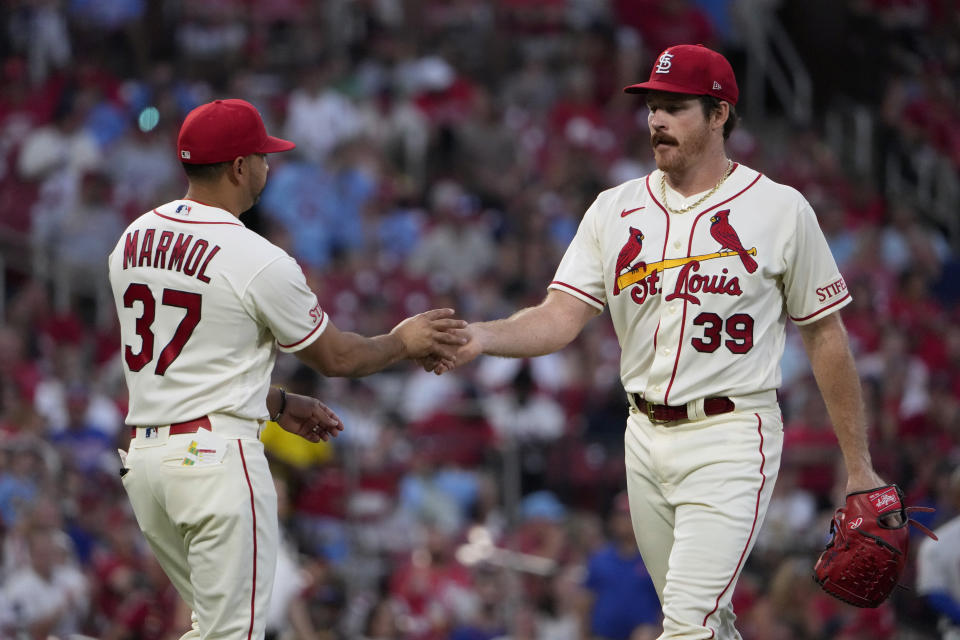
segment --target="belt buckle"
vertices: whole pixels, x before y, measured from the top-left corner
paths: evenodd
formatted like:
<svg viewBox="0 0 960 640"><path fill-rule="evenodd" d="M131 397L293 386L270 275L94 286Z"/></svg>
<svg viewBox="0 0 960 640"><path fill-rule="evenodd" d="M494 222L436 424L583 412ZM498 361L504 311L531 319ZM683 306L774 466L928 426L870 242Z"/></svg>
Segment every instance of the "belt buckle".
<svg viewBox="0 0 960 640"><path fill-rule="evenodd" d="M670 422L670 420L665 420L656 418L654 412L655 405L648 401L644 400L646 410L646 414L650 422L656 424L665 424Z"/></svg>

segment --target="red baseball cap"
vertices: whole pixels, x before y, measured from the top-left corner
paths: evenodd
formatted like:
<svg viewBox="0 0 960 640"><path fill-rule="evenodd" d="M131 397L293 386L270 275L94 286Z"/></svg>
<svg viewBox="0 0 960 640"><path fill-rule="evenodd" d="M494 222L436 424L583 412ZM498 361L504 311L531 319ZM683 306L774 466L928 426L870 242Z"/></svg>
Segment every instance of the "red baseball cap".
<svg viewBox="0 0 960 640"><path fill-rule="evenodd" d="M724 56L700 44L696 45L683 44L670 47L660 54L647 82L631 85L623 90L628 93L642 93L649 90L653 90L696 95L709 95L736 105L739 93L733 69Z"/></svg>
<svg viewBox="0 0 960 640"><path fill-rule="evenodd" d="M272 153L295 149L295 143L283 139L267 135L261 116L255 107L247 101L239 99L224 99L211 102L195 108L187 115L180 129L177 144L179 156L182 162L190 164L209 164L232 161L236 158L257 153Z"/></svg>

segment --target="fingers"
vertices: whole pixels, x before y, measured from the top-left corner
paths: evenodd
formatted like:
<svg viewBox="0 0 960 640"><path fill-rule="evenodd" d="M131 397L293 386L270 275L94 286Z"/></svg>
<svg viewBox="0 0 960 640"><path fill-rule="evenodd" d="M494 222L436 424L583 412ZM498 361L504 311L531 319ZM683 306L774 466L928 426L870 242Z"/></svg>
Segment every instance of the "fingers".
<svg viewBox="0 0 960 640"><path fill-rule="evenodd" d="M443 331L448 331L458 329L463 329L467 326L467 322L461 319L446 318L437 320L431 321L431 327L436 330Z"/></svg>
<svg viewBox="0 0 960 640"><path fill-rule="evenodd" d="M335 426L339 425L342 430L342 422L335 412L322 403L318 403L319 414L328 426Z"/></svg>
<svg viewBox="0 0 960 640"><path fill-rule="evenodd" d="M313 443L317 443L321 441L327 442L331 437L336 438L344 428L342 422L335 412L321 402L314 399L313 410L308 418L303 421L301 428L301 436Z"/></svg>
<svg viewBox="0 0 960 640"><path fill-rule="evenodd" d="M419 315L428 320L439 320L444 318L448 318L454 315L455 311L449 308L438 309L430 310Z"/></svg>
<svg viewBox="0 0 960 640"><path fill-rule="evenodd" d="M448 345L435 343L431 351L430 356L439 360L445 360L455 362L457 361L458 346L450 346Z"/></svg>
<svg viewBox="0 0 960 640"><path fill-rule="evenodd" d="M436 332L433 337L434 341L438 343L450 345L462 345L468 342L467 338L458 334L446 332Z"/></svg>
<svg viewBox="0 0 960 640"><path fill-rule="evenodd" d="M427 356L415 359L416 364L424 369L424 371L430 372L434 370L440 361L437 357L433 356Z"/></svg>

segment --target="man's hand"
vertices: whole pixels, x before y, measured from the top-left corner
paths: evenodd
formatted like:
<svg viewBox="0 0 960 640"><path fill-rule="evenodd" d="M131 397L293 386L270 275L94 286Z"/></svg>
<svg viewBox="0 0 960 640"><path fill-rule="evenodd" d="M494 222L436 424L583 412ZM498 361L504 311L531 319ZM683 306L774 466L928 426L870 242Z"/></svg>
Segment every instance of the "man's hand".
<svg viewBox="0 0 960 640"><path fill-rule="evenodd" d="M475 322L462 329L456 329L452 332L465 340L454 353L452 358L444 358L433 355L416 359L417 364L421 366L426 371L435 373L439 375L469 363L483 352L481 343L479 338L480 332Z"/></svg>
<svg viewBox="0 0 960 640"><path fill-rule="evenodd" d="M330 437L336 437L344 427L338 416L324 404L317 399L287 392L286 397L286 405L277 422L285 431L296 434L313 443L328 441Z"/></svg>
<svg viewBox="0 0 960 640"><path fill-rule="evenodd" d="M865 467L858 470L848 470L848 479L846 487L846 494L857 493L855 492L866 491L878 487L885 486L887 483L870 467Z"/></svg>
<svg viewBox="0 0 960 640"><path fill-rule="evenodd" d="M390 335L395 335L402 341L405 358L417 360L433 356L440 360L452 361L458 347L466 343L467 338L454 331L468 326L465 321L453 318L454 309L434 309L406 319L393 328Z"/></svg>

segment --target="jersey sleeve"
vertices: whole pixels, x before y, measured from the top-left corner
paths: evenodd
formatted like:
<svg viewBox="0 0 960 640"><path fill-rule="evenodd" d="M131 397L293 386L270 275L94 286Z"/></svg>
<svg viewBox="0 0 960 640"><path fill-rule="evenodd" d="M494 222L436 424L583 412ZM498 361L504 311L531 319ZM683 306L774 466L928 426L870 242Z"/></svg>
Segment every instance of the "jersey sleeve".
<svg viewBox="0 0 960 640"><path fill-rule="evenodd" d="M783 281L787 312L792 321L799 325L809 324L825 317L850 303L851 298L811 206L801 197L793 234L788 241L785 256L786 263Z"/></svg>
<svg viewBox="0 0 960 640"><path fill-rule="evenodd" d="M329 317L320 307L318 300L307 284L303 271L292 257L285 255L270 262L254 276L247 287L244 298L260 322L272 332L281 351L292 353L304 348L317 339L329 324Z"/></svg>
<svg viewBox="0 0 960 640"><path fill-rule="evenodd" d="M596 217L599 206L596 200L587 211L574 237L564 255L553 279L547 288L563 291L580 299L595 308L602 311L605 305L606 295L604 280L602 254L598 235L596 231Z"/></svg>

